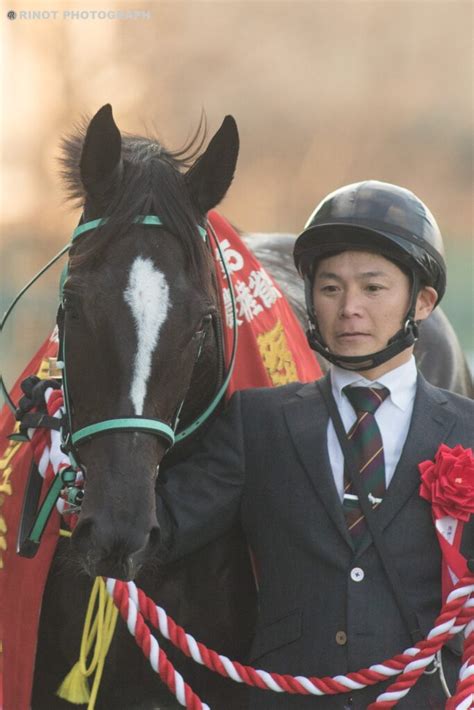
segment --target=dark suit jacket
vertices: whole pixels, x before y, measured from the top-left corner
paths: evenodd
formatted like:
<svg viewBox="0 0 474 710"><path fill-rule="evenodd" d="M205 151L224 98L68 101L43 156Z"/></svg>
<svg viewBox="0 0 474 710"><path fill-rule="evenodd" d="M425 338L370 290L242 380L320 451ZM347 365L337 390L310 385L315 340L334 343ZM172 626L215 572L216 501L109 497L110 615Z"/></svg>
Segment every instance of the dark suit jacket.
<svg viewBox="0 0 474 710"><path fill-rule="evenodd" d="M168 472L167 481L160 484L157 504L164 555L176 559L219 535L239 517L255 560L259 587L259 613L249 663L257 668L296 675L336 675L358 670L389 658L412 645L374 547L369 538L355 552L347 527L332 475L327 450L328 414L315 383L293 384L273 389L248 390L234 395L228 407L203 440L202 449ZM434 387L419 376L410 430L395 474L377 513L381 521L386 544L424 633L430 630L441 606L440 572L441 559L429 504L419 496L420 477L417 464L433 457L441 443L473 447L474 402ZM382 690L382 685L342 696L306 697L251 690L247 708L262 710L297 710L333 708L366 708ZM445 698L437 675L423 676L398 707L415 709L444 707ZM445 672L453 680L460 660L449 649L445 653ZM465 526L463 553L474 556L474 525Z"/></svg>

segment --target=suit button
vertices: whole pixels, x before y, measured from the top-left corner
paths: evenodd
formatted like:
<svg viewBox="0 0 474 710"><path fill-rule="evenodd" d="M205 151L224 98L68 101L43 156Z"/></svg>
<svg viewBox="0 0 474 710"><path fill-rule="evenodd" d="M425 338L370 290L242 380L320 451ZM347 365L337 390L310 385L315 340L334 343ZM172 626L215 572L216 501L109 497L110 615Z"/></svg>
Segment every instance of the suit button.
<svg viewBox="0 0 474 710"><path fill-rule="evenodd" d="M347 634L343 631L338 631L336 634L335 639L337 644L342 646L346 644L347 642Z"/></svg>
<svg viewBox="0 0 474 710"><path fill-rule="evenodd" d="M364 571L359 567L356 567L351 570L350 575L351 579L356 582L360 582L364 579L365 575Z"/></svg>

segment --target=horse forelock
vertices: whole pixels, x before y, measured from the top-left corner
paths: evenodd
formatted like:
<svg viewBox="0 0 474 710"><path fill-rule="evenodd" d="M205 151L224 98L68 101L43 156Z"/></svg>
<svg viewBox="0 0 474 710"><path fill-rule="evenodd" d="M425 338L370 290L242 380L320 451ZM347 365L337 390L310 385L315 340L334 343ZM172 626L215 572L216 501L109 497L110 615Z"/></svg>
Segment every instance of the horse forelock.
<svg viewBox="0 0 474 710"><path fill-rule="evenodd" d="M144 214L154 214L160 217L166 226L178 238L189 263L190 276L199 281L208 293L212 287L208 274L209 270L208 254L196 227L201 217L191 202L185 183L184 173L203 146L204 136L200 137L202 126L202 119L197 130L184 147L174 152L167 150L156 138L139 136L131 134L122 134L123 173L121 182L103 214L109 220L97 232L85 239L81 238L70 252L71 268L102 257L112 238L117 239L125 235L133 228L135 217ZM68 198L77 206L84 206L87 197L80 173L80 159L89 121L85 117L72 134L62 139L61 172Z"/></svg>

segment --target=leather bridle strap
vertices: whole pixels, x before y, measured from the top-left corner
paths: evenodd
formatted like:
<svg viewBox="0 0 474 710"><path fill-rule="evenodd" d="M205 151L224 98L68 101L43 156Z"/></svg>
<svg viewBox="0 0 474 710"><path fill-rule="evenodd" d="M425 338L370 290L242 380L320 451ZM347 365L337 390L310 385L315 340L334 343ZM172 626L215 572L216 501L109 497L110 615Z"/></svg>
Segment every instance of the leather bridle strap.
<svg viewBox="0 0 474 710"><path fill-rule="evenodd" d="M176 435L176 442L181 441L195 432L214 412L224 396L229 385L234 369L237 352L238 334L237 311L234 290L229 269L227 264L216 233L209 220L207 224L209 232L212 237L220 258L229 287L229 293L231 302L233 325L233 339L228 368L226 374L222 383L208 407L185 429Z"/></svg>

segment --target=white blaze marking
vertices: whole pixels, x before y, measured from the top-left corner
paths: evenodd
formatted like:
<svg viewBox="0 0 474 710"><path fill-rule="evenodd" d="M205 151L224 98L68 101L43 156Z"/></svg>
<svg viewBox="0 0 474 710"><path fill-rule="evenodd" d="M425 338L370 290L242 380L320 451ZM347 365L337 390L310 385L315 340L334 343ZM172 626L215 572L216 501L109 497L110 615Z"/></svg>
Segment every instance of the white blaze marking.
<svg viewBox="0 0 474 710"><path fill-rule="evenodd" d="M148 382L151 371L152 356L157 344L161 327L166 318L169 305L169 288L164 274L155 267L151 259L137 257L131 267L128 284L124 294L125 300L132 312L137 329L138 341L134 364L134 372L131 387L130 397L133 403L136 415L142 415Z"/></svg>

